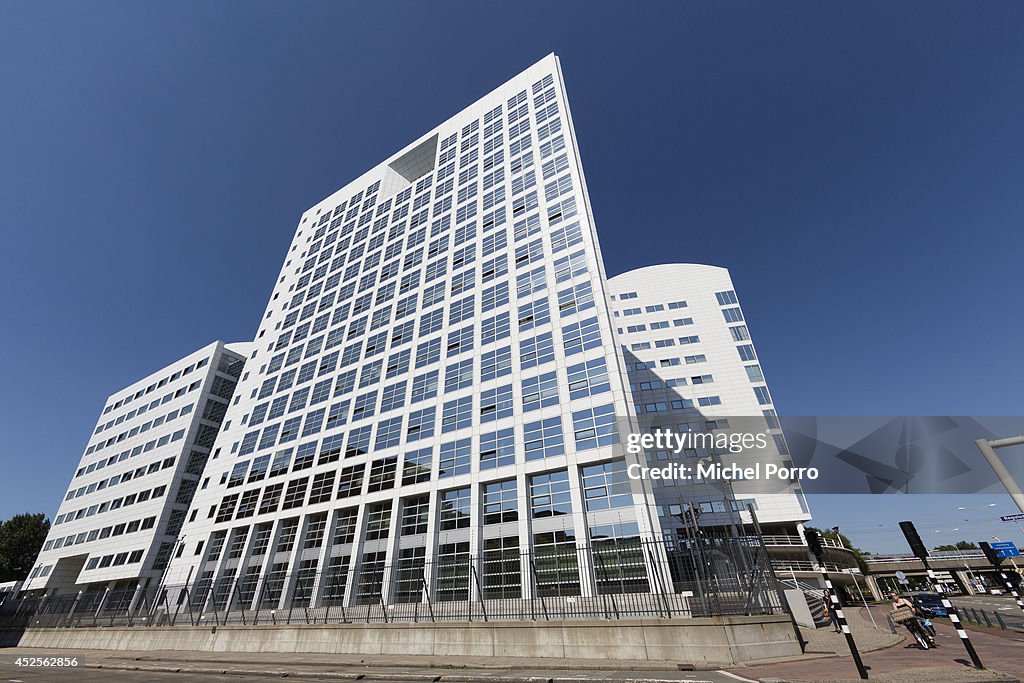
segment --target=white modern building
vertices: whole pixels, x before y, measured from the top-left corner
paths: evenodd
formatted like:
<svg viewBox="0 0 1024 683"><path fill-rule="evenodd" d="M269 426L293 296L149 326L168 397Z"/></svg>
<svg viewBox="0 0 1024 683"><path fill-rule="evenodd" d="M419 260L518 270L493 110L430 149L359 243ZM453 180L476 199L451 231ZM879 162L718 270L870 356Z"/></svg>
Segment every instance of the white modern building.
<svg viewBox="0 0 1024 683"><path fill-rule="evenodd" d="M40 553L22 589L36 594L113 592L121 599L130 600L136 589L161 579L169 560L251 345L215 342L112 394L107 400Z"/></svg>
<svg viewBox="0 0 1024 683"><path fill-rule="evenodd" d="M632 275L610 287L604 269L558 59L550 55L306 211L301 217L236 392L166 576L167 585L188 586L190 604L206 607L276 608L435 602L644 591L663 579L643 554L618 552L642 539L663 539L662 518L649 484L626 478L626 465L645 461L623 451L621 432L639 428L621 343L630 336L617 298ZM724 341L708 318L706 354L714 360L726 409L762 412L744 365L716 357ZM778 521L806 519L801 497L791 493L779 502L756 501L766 516ZM692 298L704 317L706 292L732 290L709 270ZM651 288L644 300L669 302L690 283L679 280L676 292Z"/></svg>
<svg viewBox="0 0 1024 683"><path fill-rule="evenodd" d="M612 277L608 282L616 328L628 376L635 412L642 429L647 432L660 428L678 432L734 434L761 432L771 435L766 447L747 449L746 456L792 468L767 383L728 270L714 266L694 264L662 264L637 269ZM724 526L740 521L752 523L746 507L752 504L765 535L792 538L803 560L808 559L798 524L811 518L804 496L797 483L772 492L755 485L747 494L743 482L719 486L676 480L652 481L653 493L664 532L681 534L687 525L683 505L693 502L701 526ZM691 448L678 455L667 449L649 451L646 455L651 466L661 466L673 462L691 465L712 454L713 448Z"/></svg>

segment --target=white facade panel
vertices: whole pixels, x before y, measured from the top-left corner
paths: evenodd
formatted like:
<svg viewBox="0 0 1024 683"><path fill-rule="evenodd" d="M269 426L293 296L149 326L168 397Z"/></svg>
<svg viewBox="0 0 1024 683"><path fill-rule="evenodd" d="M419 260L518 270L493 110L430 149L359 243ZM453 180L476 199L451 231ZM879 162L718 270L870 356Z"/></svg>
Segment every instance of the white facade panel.
<svg viewBox="0 0 1024 683"><path fill-rule="evenodd" d="M160 575L165 568L233 390L250 345L215 342L109 396L26 584L25 590L81 588L90 585L102 587L113 581L151 579Z"/></svg>

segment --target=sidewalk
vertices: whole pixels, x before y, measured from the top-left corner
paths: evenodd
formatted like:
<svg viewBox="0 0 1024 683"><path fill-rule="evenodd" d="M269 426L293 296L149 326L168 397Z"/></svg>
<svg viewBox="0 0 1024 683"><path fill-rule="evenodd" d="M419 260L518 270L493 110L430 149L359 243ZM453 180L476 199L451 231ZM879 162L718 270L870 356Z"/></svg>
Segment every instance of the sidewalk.
<svg viewBox="0 0 1024 683"><path fill-rule="evenodd" d="M843 610L860 652L868 652L891 647L903 641L906 634L901 628L895 635L891 633L884 615L873 612L877 629L871 622L866 610L862 607L852 607ZM849 653L845 635L841 633L834 633L830 627L816 629L800 628L807 643L805 654L838 654Z"/></svg>
<svg viewBox="0 0 1024 683"><path fill-rule="evenodd" d="M872 644L883 640L877 635L864 632L864 608L859 608L857 617L861 626L852 629L871 680L887 683L929 683L997 681L1015 680L1024 673L1024 638L1014 639L976 631L970 632L971 641L987 670L979 671L974 668L957 634L947 620L936 620L938 648L922 651L906 637L897 646L872 648ZM837 654L826 659L810 660L806 659L729 669L733 673L747 679L763 681L787 681L793 683L818 682L860 682L858 674L843 635L820 631L811 635L808 653L814 648L828 648ZM892 637L885 625L886 606L871 608L883 634Z"/></svg>

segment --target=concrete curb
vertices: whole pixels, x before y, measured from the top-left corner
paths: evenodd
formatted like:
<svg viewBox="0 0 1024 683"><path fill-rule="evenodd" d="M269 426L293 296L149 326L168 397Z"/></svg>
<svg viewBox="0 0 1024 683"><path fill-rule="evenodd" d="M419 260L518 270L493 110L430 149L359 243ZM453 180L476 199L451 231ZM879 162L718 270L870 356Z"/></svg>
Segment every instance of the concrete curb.
<svg viewBox="0 0 1024 683"><path fill-rule="evenodd" d="M407 681L411 683L479 683L483 680L487 683L593 683L593 679L585 677L547 676L525 675L521 676L507 675L487 676L482 679L479 675L455 674L392 672L344 673L305 671L257 670L217 667L213 668L189 667L113 665L102 664L88 666L98 670L142 671L160 673L204 674L247 676L265 678L325 678L343 681ZM614 678L614 683L680 683L679 679L640 677ZM689 679L685 683L710 683L712 682ZM1003 678L997 683L1011 683Z"/></svg>

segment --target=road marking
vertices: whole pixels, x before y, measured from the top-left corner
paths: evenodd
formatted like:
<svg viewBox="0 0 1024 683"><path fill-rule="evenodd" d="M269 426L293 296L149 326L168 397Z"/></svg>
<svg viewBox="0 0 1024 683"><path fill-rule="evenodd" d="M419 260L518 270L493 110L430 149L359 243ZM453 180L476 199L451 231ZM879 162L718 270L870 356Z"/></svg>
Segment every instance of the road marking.
<svg viewBox="0 0 1024 683"><path fill-rule="evenodd" d="M729 672L724 670L719 670L716 672L726 676L745 683L757 683L757 681L740 676Z"/></svg>

